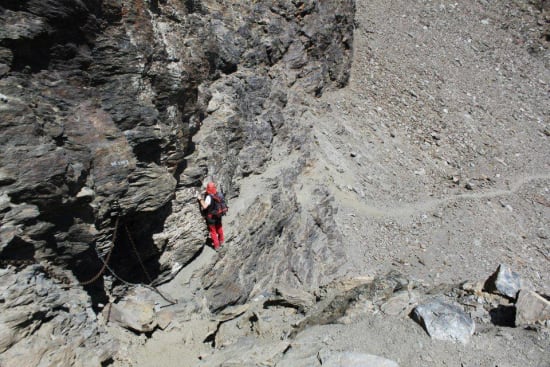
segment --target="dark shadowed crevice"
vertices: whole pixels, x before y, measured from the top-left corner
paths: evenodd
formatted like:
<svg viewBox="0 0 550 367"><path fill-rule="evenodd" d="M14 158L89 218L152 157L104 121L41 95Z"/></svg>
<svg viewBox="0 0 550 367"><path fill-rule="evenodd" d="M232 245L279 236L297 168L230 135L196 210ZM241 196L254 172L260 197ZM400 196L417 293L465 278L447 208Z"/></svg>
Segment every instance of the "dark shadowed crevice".
<svg viewBox="0 0 550 367"><path fill-rule="evenodd" d="M209 344L212 348L214 348L216 347L215 338L221 324L222 323L218 324L217 329L212 333L207 336L203 341L203 343Z"/></svg>
<svg viewBox="0 0 550 367"><path fill-rule="evenodd" d="M184 3L187 10L189 14L196 13L202 13L203 11L200 1L201 0L184 0Z"/></svg>
<svg viewBox="0 0 550 367"><path fill-rule="evenodd" d="M96 314L102 311L102 305L109 304L109 297L105 291L104 287L104 283L102 279L90 285L85 285L83 288L88 294L90 297L92 308Z"/></svg>
<svg viewBox="0 0 550 367"><path fill-rule="evenodd" d="M149 5L151 12L152 12L157 15L160 15L161 13L161 11L159 7L159 0L151 0L149 4L151 5Z"/></svg>
<svg viewBox="0 0 550 367"><path fill-rule="evenodd" d="M11 69L16 72L24 71L28 70L32 72L37 72L48 69L50 62L50 48L53 43L49 37L45 36L41 36L31 40L25 40L25 42L12 42L6 46L11 49L13 56Z"/></svg>
<svg viewBox="0 0 550 367"><path fill-rule="evenodd" d="M160 165L162 150L161 145L160 147L161 141L153 141L149 140L142 143L135 144L132 148L135 155L138 161L146 163L154 163Z"/></svg>
<svg viewBox="0 0 550 367"><path fill-rule="evenodd" d="M113 251L112 258L113 270L124 280L131 283L141 283L148 284L155 280L162 271L159 263L159 259L162 254L163 249L157 248L153 240L153 234L161 232L163 228L164 222L172 210L170 202L163 207L154 212L138 213L121 219L118 238ZM141 267L143 263L145 270Z"/></svg>
<svg viewBox="0 0 550 367"><path fill-rule="evenodd" d="M229 75L236 72L238 70L238 66L235 64L230 62L224 61L222 61L219 66L219 68L224 74Z"/></svg>
<svg viewBox="0 0 550 367"><path fill-rule="evenodd" d="M34 260L35 252L34 245L18 237L15 237L11 242L0 251L0 266L3 267L12 261L30 260Z"/></svg>
<svg viewBox="0 0 550 367"><path fill-rule="evenodd" d="M107 304L109 299L105 290L104 275L109 276L113 283L109 288L131 284L150 284L158 277L162 270L158 262L163 250L156 247L152 239L153 234L161 231L164 221L171 211L171 205L168 204L154 212L144 213L137 213L131 216L121 217L118 221L118 228L116 228L116 239L110 255L108 250L100 254L94 248L90 248L72 259L69 264L69 268L81 282L88 282L96 277L95 281L83 287L91 297L93 306L97 313L100 309L99 304ZM104 267L104 261L108 261L108 267Z"/></svg>
<svg viewBox="0 0 550 367"><path fill-rule="evenodd" d="M47 17L47 25L31 38L22 37L15 39L4 38L0 45L9 48L13 55L11 69L16 72L27 71L34 73L52 68L54 60L57 68L62 69L76 61L75 67L86 68L89 61L84 58L77 58L79 45L87 45L94 38L98 27L90 17L81 9L74 9L74 13L64 18L56 18L56 13L48 14L46 10L39 9L47 13L38 15Z"/></svg>
<svg viewBox="0 0 550 367"><path fill-rule="evenodd" d="M515 327L516 306L511 306L499 305L499 306L489 311L489 314L491 319L491 323L497 326Z"/></svg>

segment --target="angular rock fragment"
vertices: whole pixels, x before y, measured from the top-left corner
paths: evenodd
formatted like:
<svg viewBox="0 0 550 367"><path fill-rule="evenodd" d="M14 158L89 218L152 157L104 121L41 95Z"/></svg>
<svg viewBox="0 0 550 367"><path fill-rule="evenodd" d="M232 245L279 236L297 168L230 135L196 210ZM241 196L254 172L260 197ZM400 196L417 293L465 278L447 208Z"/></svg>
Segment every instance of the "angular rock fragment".
<svg viewBox="0 0 550 367"><path fill-rule="evenodd" d="M455 305L448 304L440 300L435 300L418 306L413 310L412 317L425 328L430 337L440 340L459 341L463 343L467 343L470 337L475 332L475 323L461 308Z"/></svg>
<svg viewBox="0 0 550 367"><path fill-rule="evenodd" d="M533 291L521 290L518 295L518 298L516 304L516 317L515 322L516 326L522 326L550 320L550 303L549 299L542 296Z"/></svg>
<svg viewBox="0 0 550 367"><path fill-rule="evenodd" d="M500 264L495 272L489 277L485 283L484 288L487 292L496 293L508 297L512 299L516 299L517 294L521 287L521 280L519 275L511 270L508 266L504 264Z"/></svg>
<svg viewBox="0 0 550 367"><path fill-rule="evenodd" d="M156 318L158 326L160 329L165 330L170 325L171 325L176 316L175 312L169 311L161 311L157 313Z"/></svg>
<svg viewBox="0 0 550 367"><path fill-rule="evenodd" d="M276 296L269 299L266 303L266 305L276 304L280 304L295 308L302 312L310 308L315 302L315 297L311 294L307 292L297 289L282 285L279 285L275 290Z"/></svg>
<svg viewBox="0 0 550 367"><path fill-rule="evenodd" d="M389 300L380 306L381 311L386 314L395 316L407 314L417 302L417 297L414 293L406 291L401 291L392 296Z"/></svg>
<svg viewBox="0 0 550 367"><path fill-rule="evenodd" d="M222 322L224 322L238 317L244 313L250 308L250 304L246 304L242 305L232 306L226 308L219 312L216 316L216 320Z"/></svg>
<svg viewBox="0 0 550 367"><path fill-rule="evenodd" d="M122 327L139 332L148 332L153 330L157 326L155 319L153 305L151 304L141 302L137 302L133 300L126 300L115 304L113 304L105 309L106 315L109 321L118 323Z"/></svg>

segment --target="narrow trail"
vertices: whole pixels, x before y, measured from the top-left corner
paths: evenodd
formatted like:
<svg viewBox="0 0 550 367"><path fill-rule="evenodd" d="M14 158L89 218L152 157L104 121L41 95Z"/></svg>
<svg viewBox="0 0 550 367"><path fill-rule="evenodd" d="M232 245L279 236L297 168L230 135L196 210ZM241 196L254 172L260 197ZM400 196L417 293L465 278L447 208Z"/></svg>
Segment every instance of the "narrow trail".
<svg viewBox="0 0 550 367"><path fill-rule="evenodd" d="M550 180L550 175L527 175L513 182L508 190L500 189L474 193L467 193L459 194L442 198L419 201L396 207L379 207L371 206L362 202L358 205L353 206L355 210L364 216L378 218L388 217L393 218L404 218L409 217L433 210L439 206L458 201L467 200L485 199L511 195L519 191L522 186L532 181L539 180ZM356 203L356 199L346 201Z"/></svg>
<svg viewBox="0 0 550 367"><path fill-rule="evenodd" d="M176 310L180 308L185 304L187 300L195 298L197 289L199 289L201 280L200 275L203 270L211 267L217 258L216 251L205 245L195 260L179 270L177 275L170 281L159 286L158 288L163 292L178 300L179 304L166 304L159 299L159 301L163 306L172 310Z"/></svg>

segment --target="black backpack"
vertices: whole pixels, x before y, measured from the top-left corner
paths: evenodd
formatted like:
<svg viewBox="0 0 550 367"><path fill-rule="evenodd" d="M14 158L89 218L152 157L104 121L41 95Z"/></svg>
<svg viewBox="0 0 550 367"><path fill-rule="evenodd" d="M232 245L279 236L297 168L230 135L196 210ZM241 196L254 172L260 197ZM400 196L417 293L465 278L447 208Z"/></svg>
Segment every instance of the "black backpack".
<svg viewBox="0 0 550 367"><path fill-rule="evenodd" d="M226 203L225 198L222 192L218 192L214 195L210 194L211 200L210 206L207 209L207 214L208 218L215 219L220 218L226 214L228 210L228 207Z"/></svg>

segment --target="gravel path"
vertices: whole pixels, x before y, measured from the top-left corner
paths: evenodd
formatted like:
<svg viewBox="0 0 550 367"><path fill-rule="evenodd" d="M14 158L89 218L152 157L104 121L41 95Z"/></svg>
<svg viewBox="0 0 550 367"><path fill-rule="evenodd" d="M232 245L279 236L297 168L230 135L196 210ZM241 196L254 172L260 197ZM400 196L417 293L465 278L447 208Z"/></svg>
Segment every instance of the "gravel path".
<svg viewBox="0 0 550 367"><path fill-rule="evenodd" d="M533 7L489 1L440 2L424 1L358 1L353 63L349 87L324 95L317 106L315 132L318 143L318 183L328 182L339 206L338 221L346 237L347 252L357 272L377 273L396 268L422 281L456 282L467 279L482 279L501 262L508 263L539 290L550 293L548 228L550 223L549 192L550 152L547 131L550 117L547 89L550 80L548 43L537 43L545 29L541 14Z"/></svg>

